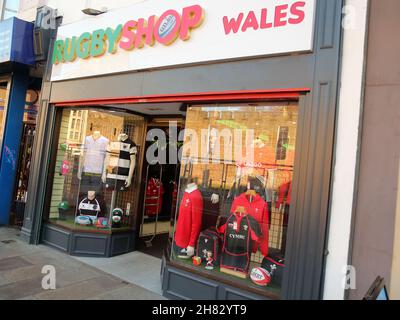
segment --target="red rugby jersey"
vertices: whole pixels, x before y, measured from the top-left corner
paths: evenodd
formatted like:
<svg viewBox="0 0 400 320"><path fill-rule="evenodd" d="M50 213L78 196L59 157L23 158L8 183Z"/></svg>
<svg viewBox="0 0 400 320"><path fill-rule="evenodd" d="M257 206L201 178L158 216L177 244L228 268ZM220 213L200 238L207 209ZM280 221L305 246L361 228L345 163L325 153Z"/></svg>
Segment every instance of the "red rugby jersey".
<svg viewBox="0 0 400 320"><path fill-rule="evenodd" d="M255 195L250 203L250 197L243 193L234 200L231 208L231 212L234 213L237 207L241 206L245 208L247 213L253 217L260 225L262 234L258 242L260 246L254 245L253 247L255 253L259 246L259 248L264 257L268 256L269 240L269 227L268 223L269 219L269 215L267 202L265 202L259 194Z"/></svg>
<svg viewBox="0 0 400 320"><path fill-rule="evenodd" d="M182 248L185 248L189 246L195 247L202 225L203 203L203 199L200 190L196 190L190 193L185 192L180 205L179 213L175 235L175 241L176 245Z"/></svg>
<svg viewBox="0 0 400 320"><path fill-rule="evenodd" d="M148 183L146 192L145 203L145 214L150 216L159 214L161 212L163 201L164 190L162 182L160 180L153 178L151 178Z"/></svg>

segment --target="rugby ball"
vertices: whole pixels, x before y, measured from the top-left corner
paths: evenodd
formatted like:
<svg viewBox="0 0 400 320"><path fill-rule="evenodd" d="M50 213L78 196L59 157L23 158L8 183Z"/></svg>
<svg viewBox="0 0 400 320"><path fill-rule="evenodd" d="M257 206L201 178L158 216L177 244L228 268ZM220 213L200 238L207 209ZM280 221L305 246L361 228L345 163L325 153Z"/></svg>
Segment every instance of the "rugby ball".
<svg viewBox="0 0 400 320"><path fill-rule="evenodd" d="M166 38L174 29L177 23L177 20L175 16L171 14L170 14L163 19L158 30L158 34L160 38Z"/></svg>
<svg viewBox="0 0 400 320"><path fill-rule="evenodd" d="M250 274L250 278L252 281L254 283L259 286L267 286L271 281L271 277L269 272L265 269L260 267L253 268Z"/></svg>
<svg viewBox="0 0 400 320"><path fill-rule="evenodd" d="M201 257L196 256L192 258L193 264L196 266L200 266L202 262L202 261Z"/></svg>
<svg viewBox="0 0 400 320"><path fill-rule="evenodd" d="M78 216L77 218L76 216L75 222L80 225L88 226L92 224L92 220L87 216Z"/></svg>

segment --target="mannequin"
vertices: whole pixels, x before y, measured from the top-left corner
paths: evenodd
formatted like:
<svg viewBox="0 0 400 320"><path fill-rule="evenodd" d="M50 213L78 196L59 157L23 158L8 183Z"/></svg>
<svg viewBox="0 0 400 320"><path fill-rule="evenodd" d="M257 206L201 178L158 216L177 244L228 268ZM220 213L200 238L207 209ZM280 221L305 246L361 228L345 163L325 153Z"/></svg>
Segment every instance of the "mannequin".
<svg viewBox="0 0 400 320"><path fill-rule="evenodd" d="M87 216L92 220L92 224L101 214L102 208L101 202L96 199L96 192L92 191L87 192L87 197L83 198L80 202L78 208L80 217L81 216Z"/></svg>
<svg viewBox="0 0 400 320"><path fill-rule="evenodd" d="M85 138L84 149L82 154L80 158L78 172L77 176L80 181L81 179L81 184L80 193L86 193L89 191L93 191L100 192L102 184L101 177L103 170L103 166L104 160L106 156L107 147L109 143L109 140L103 136L99 130L95 130L92 135Z"/></svg>
<svg viewBox="0 0 400 320"><path fill-rule="evenodd" d="M253 253L257 252L257 249L260 249L261 253L264 257L268 256L269 244L269 214L268 205L266 201L261 197L260 193L265 190L261 183L257 178L253 177L249 177L247 185L248 190L237 197L234 200L231 207L231 213L236 213L239 207L244 207L248 215L252 217L258 223L261 232L258 243L255 243L253 247Z"/></svg>
<svg viewBox="0 0 400 320"><path fill-rule="evenodd" d="M175 251L180 259L188 259L194 256L195 248L202 226L203 208L203 199L196 183L192 182L187 185L180 206L175 235L175 244L174 242Z"/></svg>
<svg viewBox="0 0 400 320"><path fill-rule="evenodd" d="M102 178L103 183L105 183L107 188L108 188L120 191L124 191L131 186L134 172L136 166L137 146L129 137L126 133L121 133L118 138L118 142L111 142L108 147L104 162Z"/></svg>

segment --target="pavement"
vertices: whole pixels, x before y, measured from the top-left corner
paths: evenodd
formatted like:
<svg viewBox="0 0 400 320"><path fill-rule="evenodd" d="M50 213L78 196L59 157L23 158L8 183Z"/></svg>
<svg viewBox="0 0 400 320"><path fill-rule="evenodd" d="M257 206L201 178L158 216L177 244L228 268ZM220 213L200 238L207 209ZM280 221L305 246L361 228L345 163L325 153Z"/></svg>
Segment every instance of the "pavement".
<svg viewBox="0 0 400 320"><path fill-rule="evenodd" d="M44 245L35 246L29 245L19 239L19 231L15 229L0 227L0 300L162 300L159 273L160 263L157 258L138 253L107 259L74 258ZM54 266L56 273L56 290L45 290L42 286L42 281L45 276L42 272L43 266ZM142 262L137 268L134 263ZM144 273L137 272L140 268Z"/></svg>

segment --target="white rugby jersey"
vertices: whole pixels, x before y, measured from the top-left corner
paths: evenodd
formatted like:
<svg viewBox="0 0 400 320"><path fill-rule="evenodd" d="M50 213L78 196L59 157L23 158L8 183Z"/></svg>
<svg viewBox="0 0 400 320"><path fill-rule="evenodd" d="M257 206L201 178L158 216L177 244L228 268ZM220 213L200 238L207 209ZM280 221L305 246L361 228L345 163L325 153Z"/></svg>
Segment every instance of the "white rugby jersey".
<svg viewBox="0 0 400 320"><path fill-rule="evenodd" d="M97 174L103 174L104 161L109 143L109 141L106 137L102 136L98 139L94 139L93 136L88 136L85 138L84 151L84 159L83 172Z"/></svg>

